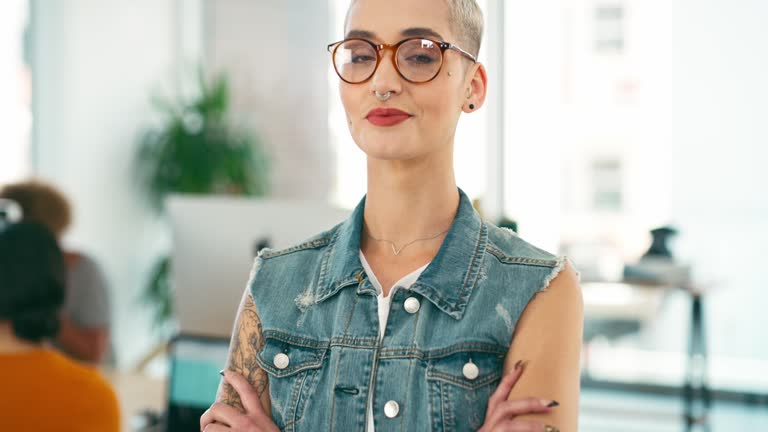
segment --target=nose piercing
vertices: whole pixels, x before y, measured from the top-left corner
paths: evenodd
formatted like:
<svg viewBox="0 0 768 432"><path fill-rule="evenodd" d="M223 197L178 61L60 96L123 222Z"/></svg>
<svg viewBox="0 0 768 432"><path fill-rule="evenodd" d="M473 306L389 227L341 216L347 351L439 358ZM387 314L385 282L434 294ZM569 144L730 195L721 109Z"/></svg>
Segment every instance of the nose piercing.
<svg viewBox="0 0 768 432"><path fill-rule="evenodd" d="M391 97L392 91L389 91L383 94L381 94L377 91L375 91L375 94L378 100L381 101L385 101L389 99Z"/></svg>

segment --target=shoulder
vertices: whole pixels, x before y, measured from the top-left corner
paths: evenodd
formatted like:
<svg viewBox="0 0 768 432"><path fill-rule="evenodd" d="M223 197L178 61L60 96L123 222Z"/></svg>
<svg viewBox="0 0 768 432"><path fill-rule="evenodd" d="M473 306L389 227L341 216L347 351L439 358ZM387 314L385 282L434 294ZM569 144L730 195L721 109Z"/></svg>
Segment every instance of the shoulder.
<svg viewBox="0 0 768 432"><path fill-rule="evenodd" d="M77 388L79 393L85 398L92 407L95 405L101 410L105 410L108 412L117 412L117 400L115 394L107 380L104 377L96 368L79 363L57 352L51 351L47 353L51 367L51 372L61 378L61 384L69 388Z"/></svg>
<svg viewBox="0 0 768 432"><path fill-rule="evenodd" d="M488 244L487 251L501 262L507 264L535 265L539 266L552 267L558 266L561 259L555 255L542 249L537 247L523 239L515 232L507 228L501 228L489 222L485 222L488 228Z"/></svg>
<svg viewBox="0 0 768 432"><path fill-rule="evenodd" d="M252 291L258 275L259 281L265 281L277 276L283 275L290 270L295 283L303 277L309 277L310 272L306 271L321 259L322 253L330 244L343 222L330 229L316 234L301 241L280 249L264 248L258 251L253 263L247 285ZM300 272L292 272L296 269L305 270Z"/></svg>
<svg viewBox="0 0 768 432"><path fill-rule="evenodd" d="M74 289L83 290L105 289L104 285L107 284L106 278L101 266L96 259L89 255L81 252L76 252L77 259L69 263L68 270L70 281L74 281L70 285L77 287Z"/></svg>
<svg viewBox="0 0 768 432"><path fill-rule="evenodd" d="M79 251L71 252L70 251L70 255L74 257L71 263L72 269L81 272L92 274L96 273L100 274L102 270L98 262L94 257L89 254Z"/></svg>
<svg viewBox="0 0 768 432"><path fill-rule="evenodd" d="M486 222L488 229L488 244L486 250L487 254L501 264L500 269L516 270L521 267L527 268L532 277L541 279L538 291L543 291L549 288L553 281L557 280L559 284L568 283L578 285L579 274L566 256L553 254L526 241L513 231L507 228L501 228L489 222Z"/></svg>
<svg viewBox="0 0 768 432"><path fill-rule="evenodd" d="M329 245L336 232L343 223L340 223L330 229L314 235L299 242L280 249L264 248L258 252L258 258L262 260L272 260L275 258L296 254L302 254L302 252L307 252L320 250Z"/></svg>

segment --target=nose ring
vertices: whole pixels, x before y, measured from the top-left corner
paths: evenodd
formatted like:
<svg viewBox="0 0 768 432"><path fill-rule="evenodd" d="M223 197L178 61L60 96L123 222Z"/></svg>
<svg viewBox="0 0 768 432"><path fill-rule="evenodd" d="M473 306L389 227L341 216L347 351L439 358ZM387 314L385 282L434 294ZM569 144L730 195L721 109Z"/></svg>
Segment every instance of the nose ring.
<svg viewBox="0 0 768 432"><path fill-rule="evenodd" d="M381 101L385 101L389 99L391 97L392 91L389 91L383 94L381 94L377 91L375 91L375 94L378 100Z"/></svg>

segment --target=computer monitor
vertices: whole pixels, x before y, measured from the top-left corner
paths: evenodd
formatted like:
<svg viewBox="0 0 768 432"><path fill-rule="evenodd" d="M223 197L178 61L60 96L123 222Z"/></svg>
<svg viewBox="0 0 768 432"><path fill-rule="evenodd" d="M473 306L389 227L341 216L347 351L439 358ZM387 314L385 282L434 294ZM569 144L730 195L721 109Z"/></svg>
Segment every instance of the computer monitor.
<svg viewBox="0 0 768 432"><path fill-rule="evenodd" d="M219 371L225 367L229 348L229 338L220 338L180 334L173 339L169 347L170 373L168 383L168 403L165 431L170 432L199 432L201 415L214 403L220 379Z"/></svg>
<svg viewBox="0 0 768 432"><path fill-rule="evenodd" d="M347 218L351 212L323 202L223 197L171 196L166 203L172 226L173 244L172 258L173 310L181 333L226 337L231 335L235 316L257 251L263 247L281 248L290 246L328 229Z"/></svg>

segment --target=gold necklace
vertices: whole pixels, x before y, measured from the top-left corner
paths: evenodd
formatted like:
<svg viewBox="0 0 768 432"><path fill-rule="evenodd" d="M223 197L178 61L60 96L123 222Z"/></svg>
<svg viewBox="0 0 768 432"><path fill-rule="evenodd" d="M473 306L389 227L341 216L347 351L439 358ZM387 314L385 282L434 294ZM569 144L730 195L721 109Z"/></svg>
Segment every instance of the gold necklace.
<svg viewBox="0 0 768 432"><path fill-rule="evenodd" d="M451 228L449 228L433 236L424 238L420 238L407 243L398 249L393 241L384 239L380 239L375 237L368 231L368 236L374 240L381 242L387 242L391 244L392 249L395 256L397 256L408 246L414 243L419 241L430 240L436 238L441 235L447 232Z"/></svg>

